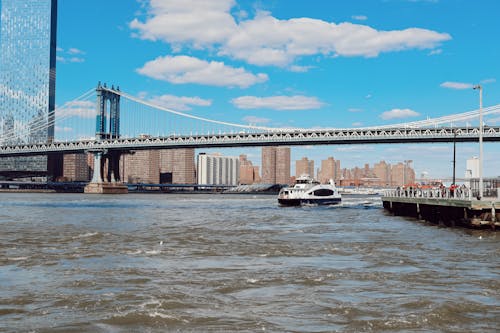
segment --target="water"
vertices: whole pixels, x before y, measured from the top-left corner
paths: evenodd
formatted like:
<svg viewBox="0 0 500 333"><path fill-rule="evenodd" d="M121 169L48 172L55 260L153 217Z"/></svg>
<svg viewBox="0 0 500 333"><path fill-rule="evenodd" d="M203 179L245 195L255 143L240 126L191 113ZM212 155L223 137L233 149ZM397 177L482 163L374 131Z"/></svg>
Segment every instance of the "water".
<svg viewBox="0 0 500 333"><path fill-rule="evenodd" d="M72 194L26 194L0 193L0 332L257 332L497 332L500 328L500 270L498 233L437 227L422 222L389 215L381 207L379 198L345 198L342 207L278 207L275 196L229 195L180 195L134 194L115 196Z"/></svg>

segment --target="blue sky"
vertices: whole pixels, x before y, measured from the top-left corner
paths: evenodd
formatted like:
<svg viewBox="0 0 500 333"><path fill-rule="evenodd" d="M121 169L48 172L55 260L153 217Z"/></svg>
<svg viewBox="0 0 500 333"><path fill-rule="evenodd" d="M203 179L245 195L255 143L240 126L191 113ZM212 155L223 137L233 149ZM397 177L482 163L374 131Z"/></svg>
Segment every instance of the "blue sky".
<svg viewBox="0 0 500 333"><path fill-rule="evenodd" d="M484 107L500 103L499 65L500 47L498 41L500 2L493 0L355 0L351 1L303 0L286 1L212 0L149 0L67 1L59 0L58 27L57 102L60 106L96 85L97 81L118 85L129 94L162 102L164 106L203 117L245 124L250 123L272 127L354 127L393 124L470 111L478 107L478 93L470 88L480 82L483 86ZM417 174L427 171L431 177L451 176L452 144L447 144L405 145L320 146L292 148L292 162L306 155L317 163L329 156L340 159L343 167L361 166L366 162L372 164L383 159L391 164L412 158ZM499 144L485 144L485 175L500 176ZM459 144L457 148L457 176L463 175L466 159L479 154L477 145ZM260 149L222 149L225 156L247 153L254 164L260 165ZM499 115L487 120L492 125L500 124Z"/></svg>

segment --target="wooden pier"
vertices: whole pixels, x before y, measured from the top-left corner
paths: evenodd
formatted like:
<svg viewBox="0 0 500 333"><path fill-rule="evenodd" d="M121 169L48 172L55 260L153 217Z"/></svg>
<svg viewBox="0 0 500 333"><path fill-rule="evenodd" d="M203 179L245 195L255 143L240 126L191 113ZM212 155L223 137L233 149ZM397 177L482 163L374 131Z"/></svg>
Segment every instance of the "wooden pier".
<svg viewBox="0 0 500 333"><path fill-rule="evenodd" d="M494 231L496 227L500 227L500 198L483 198L480 200L471 196L470 190L466 189L462 189L455 191L436 189L438 190L424 190L416 189L414 190L401 190L387 191L382 198L384 208L396 215L412 217L418 219L445 226L461 226L471 228L492 228Z"/></svg>

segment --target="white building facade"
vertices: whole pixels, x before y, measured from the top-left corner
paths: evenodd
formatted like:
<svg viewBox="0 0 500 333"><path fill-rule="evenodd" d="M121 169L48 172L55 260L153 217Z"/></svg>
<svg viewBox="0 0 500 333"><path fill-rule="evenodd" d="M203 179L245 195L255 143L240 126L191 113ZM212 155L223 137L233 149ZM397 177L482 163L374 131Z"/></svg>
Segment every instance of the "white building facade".
<svg viewBox="0 0 500 333"><path fill-rule="evenodd" d="M238 185L239 181L239 176L240 164L239 157L230 157L218 155L212 155L203 153L199 153L197 160L197 183L200 185Z"/></svg>
<svg viewBox="0 0 500 333"><path fill-rule="evenodd" d="M478 178L479 176L479 161L478 157L474 157L472 158L467 160L466 163L466 167L465 178L467 179L474 178Z"/></svg>

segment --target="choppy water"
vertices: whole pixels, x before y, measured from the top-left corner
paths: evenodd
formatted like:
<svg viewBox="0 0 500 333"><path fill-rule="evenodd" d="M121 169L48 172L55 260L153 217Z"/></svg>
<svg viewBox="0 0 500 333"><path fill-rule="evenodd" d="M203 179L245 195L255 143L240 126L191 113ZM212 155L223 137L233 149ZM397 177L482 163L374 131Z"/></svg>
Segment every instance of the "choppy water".
<svg viewBox="0 0 500 333"><path fill-rule="evenodd" d="M342 207L279 208L275 196L229 195L160 195L138 194L107 196L75 194L20 194L0 193L0 332L211 332L232 331L257 332L497 332L500 328L500 250L499 233L435 227L419 221L392 216L383 211L378 198L345 198Z"/></svg>

